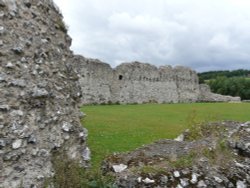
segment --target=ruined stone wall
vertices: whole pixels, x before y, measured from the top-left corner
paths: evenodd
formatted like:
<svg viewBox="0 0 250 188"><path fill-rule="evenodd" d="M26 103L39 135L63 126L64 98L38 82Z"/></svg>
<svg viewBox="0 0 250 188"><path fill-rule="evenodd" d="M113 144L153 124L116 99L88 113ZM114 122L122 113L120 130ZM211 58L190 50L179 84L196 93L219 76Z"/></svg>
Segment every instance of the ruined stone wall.
<svg viewBox="0 0 250 188"><path fill-rule="evenodd" d="M136 62L132 63L125 63L120 65L114 69L114 75L111 86L113 97L114 102L117 101L121 103L132 103L155 102L177 102L178 98L176 90L177 86L174 82L174 75L170 74L164 76L163 72L165 71L171 73L170 67L163 67L158 70L158 68L154 66L149 64L144 64ZM172 90L174 92L168 92ZM163 84L166 82L167 84Z"/></svg>
<svg viewBox="0 0 250 188"><path fill-rule="evenodd" d="M150 102L167 103L171 103L195 101L197 99L198 93L194 91L198 85L198 80L197 76L194 71L187 68L181 67L177 67L173 68L170 66L163 66L159 68L152 65L136 62L131 63L124 63L120 65L114 69L114 76L111 82L111 89L113 96L113 100L122 103L145 103Z"/></svg>
<svg viewBox="0 0 250 188"><path fill-rule="evenodd" d="M113 69L107 64L95 59L88 59L80 56L76 56L71 60L78 75L83 93L82 102L84 104L120 103L124 104L129 103L146 103L150 102L165 103L192 102L217 102L240 101L239 97L222 96L222 95L212 93L207 85L199 85L196 72L186 67L178 66L173 68L170 66L162 66L158 68L150 64L135 62L122 64Z"/></svg>
<svg viewBox="0 0 250 188"><path fill-rule="evenodd" d="M69 59L73 55L69 49L71 41L70 37L66 34L66 29L61 16L51 0L0 0L0 187L9 188L23 187L27 188L32 187L42 187L44 180L53 175L53 168L51 160L52 154L58 151L65 151L71 159L79 160L83 165L87 164L84 161L89 159L89 151L85 143L87 132L81 126L79 119L80 114L77 105L79 103L80 91L78 85L76 84L77 76L73 71Z"/></svg>
<svg viewBox="0 0 250 188"><path fill-rule="evenodd" d="M107 103L112 100L111 97L110 82L113 78L113 71L110 65L103 63L98 60L94 59L88 59L81 56L74 56L71 61L74 66L75 71L78 73L79 80L82 90L82 95L85 97L82 97L82 103L84 104L103 103Z"/></svg>
<svg viewBox="0 0 250 188"><path fill-rule="evenodd" d="M199 98L198 100L202 102L237 102L241 101L241 98L239 97L226 96L218 94L212 93L209 86L205 84L200 84L200 93Z"/></svg>

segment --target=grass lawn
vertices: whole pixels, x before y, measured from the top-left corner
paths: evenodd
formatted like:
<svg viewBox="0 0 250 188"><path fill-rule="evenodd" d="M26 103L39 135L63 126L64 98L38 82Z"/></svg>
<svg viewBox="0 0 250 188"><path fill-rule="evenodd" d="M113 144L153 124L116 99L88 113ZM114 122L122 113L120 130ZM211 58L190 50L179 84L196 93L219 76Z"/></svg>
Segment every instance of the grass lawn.
<svg viewBox="0 0 250 188"><path fill-rule="evenodd" d="M160 139L167 138L174 138L187 128L190 122L189 118L194 115L196 120L203 121L229 120L246 121L250 121L250 103L195 103L193 104L154 104L132 105L115 105L93 106L84 106L81 110L88 115L83 120L83 125L89 130L88 144L91 149L92 155L92 164L94 168L98 168L101 162L105 156L114 152L122 152L132 150L145 144L147 144Z"/></svg>

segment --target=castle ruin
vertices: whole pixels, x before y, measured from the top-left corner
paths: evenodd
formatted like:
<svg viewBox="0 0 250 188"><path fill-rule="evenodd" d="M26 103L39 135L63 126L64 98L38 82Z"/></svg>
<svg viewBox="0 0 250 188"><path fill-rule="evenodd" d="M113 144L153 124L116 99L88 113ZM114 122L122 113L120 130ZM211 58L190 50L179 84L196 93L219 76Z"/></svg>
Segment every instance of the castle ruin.
<svg viewBox="0 0 250 188"><path fill-rule="evenodd" d="M186 67L179 66L175 67L167 66L162 66L158 68L156 66L145 63L136 62L128 63L124 63L112 69L109 64L100 61L96 59L90 59L79 56L74 56L72 60L75 71L78 73L80 85L83 93L82 104L104 104L119 103L123 104L144 103L177 103L200 102L217 102L240 101L239 97L224 96L222 95L212 93L207 85L199 85L198 77L196 72Z"/></svg>
<svg viewBox="0 0 250 188"><path fill-rule="evenodd" d="M207 86L199 86L197 74L188 68L164 66L158 68L152 65L137 62L131 63L124 63L113 69L107 64L95 60L73 55L69 48L71 44L71 39L67 34L67 29L62 20L62 16L52 0L0 0L0 187L7 188L14 188L23 187L28 188L43 187L46 179L54 176L54 171L52 160L54 153L65 153L67 157L79 162L83 167L87 165L90 158L90 153L86 144L87 130L81 126L80 119L79 104L126 103L145 103L149 102L168 103L205 101L238 101L239 98L226 97L211 93Z"/></svg>

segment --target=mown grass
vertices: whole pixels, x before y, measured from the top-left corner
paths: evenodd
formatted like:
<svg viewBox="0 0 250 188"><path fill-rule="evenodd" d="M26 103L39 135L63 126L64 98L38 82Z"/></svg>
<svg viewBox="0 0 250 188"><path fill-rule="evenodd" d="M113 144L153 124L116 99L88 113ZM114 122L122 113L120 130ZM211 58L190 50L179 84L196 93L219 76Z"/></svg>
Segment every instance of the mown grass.
<svg viewBox="0 0 250 188"><path fill-rule="evenodd" d="M83 121L84 126L89 130L88 144L92 152L92 164L93 168L97 168L100 166L100 162L109 154L116 152L122 152L132 150L145 144L147 144L157 140L167 138L171 139L177 136L189 126L190 121L190 117L195 116L196 121L210 121L225 120L248 121L250 120L250 103L195 103L193 104L155 104L133 105L116 105L94 106L83 106L82 111L87 114Z"/></svg>

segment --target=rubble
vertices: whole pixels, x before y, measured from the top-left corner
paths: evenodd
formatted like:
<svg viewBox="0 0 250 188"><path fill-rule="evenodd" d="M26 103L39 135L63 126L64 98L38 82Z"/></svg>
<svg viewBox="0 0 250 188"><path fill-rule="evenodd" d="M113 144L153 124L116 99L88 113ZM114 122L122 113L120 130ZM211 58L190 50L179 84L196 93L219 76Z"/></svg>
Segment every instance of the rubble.
<svg viewBox="0 0 250 188"><path fill-rule="evenodd" d="M208 123L203 125L202 134L194 140L189 136L191 132L185 132L185 136L183 141L167 140L161 140L149 145L137 149L127 153L115 154L108 157L103 163L102 169L104 174L111 174L115 179L115 185L119 187L127 187L140 188L157 187L161 188L168 187L178 188L183 187L237 187L241 188L249 187L250 183L250 155L249 150L250 136L250 132L247 131L250 127L249 123L244 123L229 121L224 122ZM119 164L127 165L126 171L117 173L112 170L112 166Z"/></svg>

